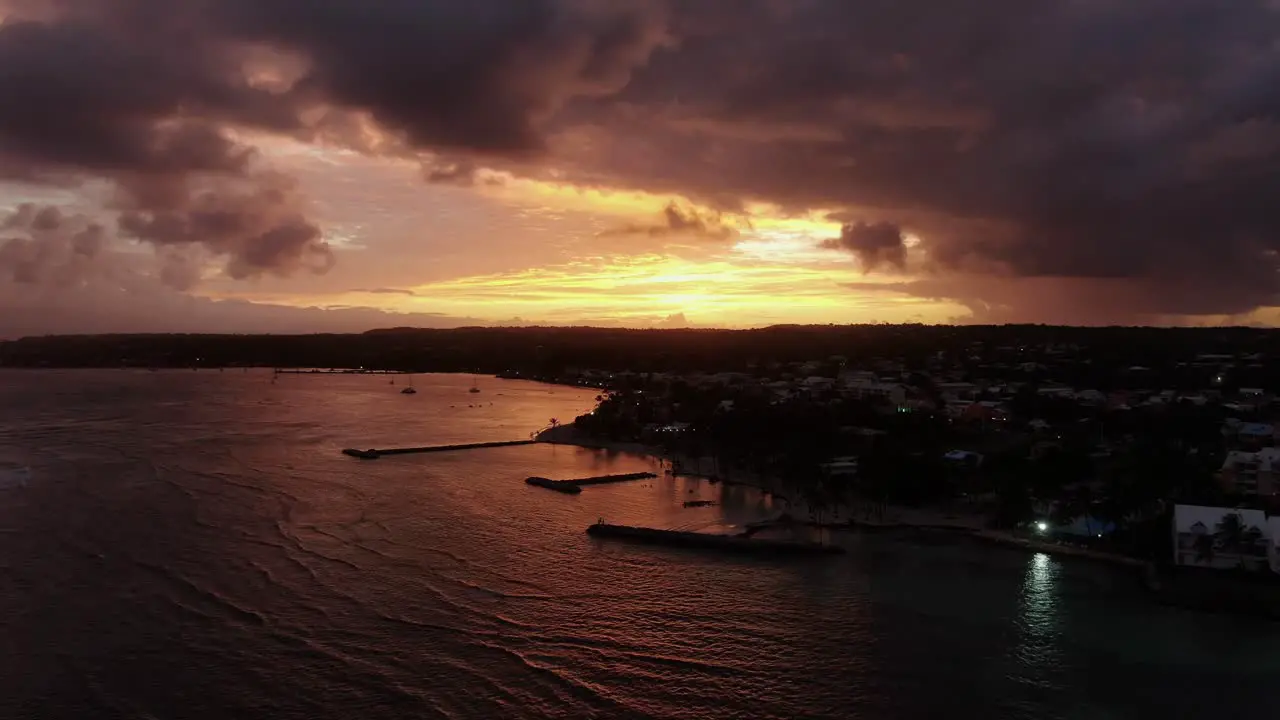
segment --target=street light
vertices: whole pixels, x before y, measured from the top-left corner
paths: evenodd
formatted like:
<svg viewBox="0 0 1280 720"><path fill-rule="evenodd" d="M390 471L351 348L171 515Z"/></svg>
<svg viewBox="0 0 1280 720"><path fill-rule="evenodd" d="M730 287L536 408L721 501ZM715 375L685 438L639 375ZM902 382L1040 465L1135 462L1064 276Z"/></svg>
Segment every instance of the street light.
<svg viewBox="0 0 1280 720"><path fill-rule="evenodd" d="M1048 528L1048 524L1043 521L1039 521L1041 522L1037 522L1036 527L1039 532L1043 533L1047 532Z"/></svg>

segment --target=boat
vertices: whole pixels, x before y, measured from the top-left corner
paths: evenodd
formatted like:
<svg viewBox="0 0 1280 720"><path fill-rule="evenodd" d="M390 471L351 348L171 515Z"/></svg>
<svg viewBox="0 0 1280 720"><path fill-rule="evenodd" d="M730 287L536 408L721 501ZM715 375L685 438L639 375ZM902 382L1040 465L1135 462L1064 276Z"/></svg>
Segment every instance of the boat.
<svg viewBox="0 0 1280 720"><path fill-rule="evenodd" d="M479 393L480 391L475 381L473 379L473 384L469 390L468 392L471 393Z"/></svg>
<svg viewBox="0 0 1280 720"><path fill-rule="evenodd" d="M401 394L416 394L416 390L413 386L413 379L410 375L409 381L409 385L401 390Z"/></svg>

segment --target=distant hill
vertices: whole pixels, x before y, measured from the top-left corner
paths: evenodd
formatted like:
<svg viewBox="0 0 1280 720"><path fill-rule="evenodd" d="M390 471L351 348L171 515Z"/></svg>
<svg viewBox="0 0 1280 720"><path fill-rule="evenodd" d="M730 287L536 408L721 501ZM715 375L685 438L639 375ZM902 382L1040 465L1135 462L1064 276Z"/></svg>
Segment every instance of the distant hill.
<svg viewBox="0 0 1280 720"><path fill-rule="evenodd" d="M1030 325L1012 326L859 325L855 326L780 326L751 330L682 329L626 329L575 327L474 327L451 329L387 328L349 335L121 335L32 337L0 343L0 365L11 367L185 367L197 366L354 367L424 371L516 372L545 375L573 367L644 371L742 370L792 362L838 358L855 366L878 360L900 362L916 367L932 362L955 367L978 363L1016 363L1045 360L1097 368L1143 366L1156 370L1204 353L1237 357L1241 368L1258 365L1280 355L1280 332L1247 328L1078 328Z"/></svg>

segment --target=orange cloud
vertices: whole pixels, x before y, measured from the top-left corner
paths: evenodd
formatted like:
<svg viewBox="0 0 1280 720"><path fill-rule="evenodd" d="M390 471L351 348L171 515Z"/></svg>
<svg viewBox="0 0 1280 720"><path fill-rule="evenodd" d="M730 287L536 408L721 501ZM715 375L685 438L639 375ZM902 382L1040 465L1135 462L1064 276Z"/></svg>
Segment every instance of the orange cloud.
<svg viewBox="0 0 1280 720"><path fill-rule="evenodd" d="M471 314L487 317L542 317L559 322L572 322L585 317L631 318L683 314L690 322L701 325L745 326L808 322L874 322L941 321L958 313L960 308L949 303L902 297L890 290L884 293L873 290L851 293L839 283L863 278L854 267L833 269L774 265L727 259L696 261L655 254L582 261L509 273L462 278L415 287L413 297L390 300L398 307L452 313L464 307Z"/></svg>

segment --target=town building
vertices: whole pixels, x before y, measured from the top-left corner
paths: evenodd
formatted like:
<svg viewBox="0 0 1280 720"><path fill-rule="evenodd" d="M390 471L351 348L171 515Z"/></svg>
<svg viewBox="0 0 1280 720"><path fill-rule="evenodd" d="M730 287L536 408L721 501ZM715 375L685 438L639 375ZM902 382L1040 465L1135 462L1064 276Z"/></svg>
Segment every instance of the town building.
<svg viewBox="0 0 1280 720"><path fill-rule="evenodd" d="M1268 517L1260 510L1187 505L1176 505L1174 514L1173 531L1174 561L1176 565L1224 569L1267 570L1280 571L1280 547L1276 544L1280 531L1280 517Z"/></svg>
<svg viewBox="0 0 1280 720"><path fill-rule="evenodd" d="M1226 492L1269 499L1276 497L1280 487L1277 483L1277 473L1280 469L1280 448L1266 447L1255 451L1235 450L1229 451L1218 474L1219 481Z"/></svg>
<svg viewBox="0 0 1280 720"><path fill-rule="evenodd" d="M907 388L903 385L896 383L870 382L861 380L849 383L844 386L844 392L850 397L865 400L881 400L896 406L905 406L907 399Z"/></svg>

